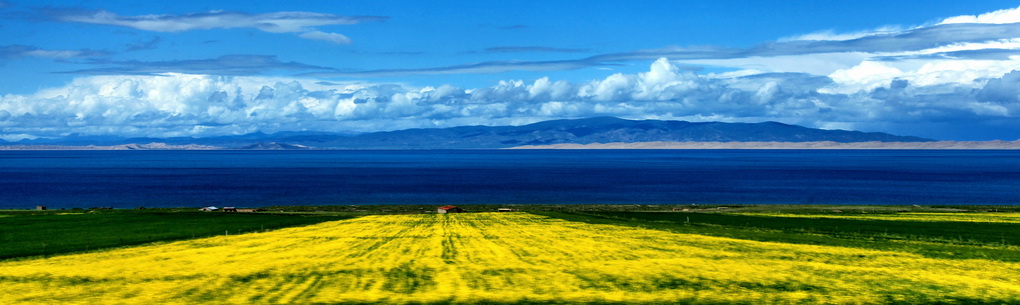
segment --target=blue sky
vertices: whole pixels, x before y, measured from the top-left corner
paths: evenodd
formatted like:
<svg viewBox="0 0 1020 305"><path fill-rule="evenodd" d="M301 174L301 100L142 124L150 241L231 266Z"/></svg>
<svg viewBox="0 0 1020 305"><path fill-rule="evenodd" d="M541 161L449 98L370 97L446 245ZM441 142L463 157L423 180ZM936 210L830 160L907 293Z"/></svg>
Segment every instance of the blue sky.
<svg viewBox="0 0 1020 305"><path fill-rule="evenodd" d="M422 127L523 124L549 119L613 116L634 119L746 122L775 121L820 128L864 130L956 140L1020 140L1020 71L1020 30L1020 9L1011 1L616 1L178 1L0 1L0 139L11 140L79 134L137 136L205 136L302 130L360 132Z"/></svg>

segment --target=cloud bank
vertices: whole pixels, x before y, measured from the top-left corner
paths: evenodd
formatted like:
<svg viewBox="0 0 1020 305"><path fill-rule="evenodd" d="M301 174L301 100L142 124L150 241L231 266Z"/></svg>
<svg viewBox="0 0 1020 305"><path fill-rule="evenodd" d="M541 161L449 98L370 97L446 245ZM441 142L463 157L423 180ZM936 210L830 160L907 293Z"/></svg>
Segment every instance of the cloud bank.
<svg viewBox="0 0 1020 305"><path fill-rule="evenodd" d="M873 87L845 89L857 83L801 73L769 73L735 77L699 75L680 69L664 57L653 62L646 73L617 74L584 83L542 78L528 82L512 79L490 87L464 89L449 85L420 87L389 84L323 82L310 79L172 74L157 76L92 76L79 78L66 86L43 90L31 95L5 95L0 102L0 138L48 137L72 133L142 136L199 136L301 130L361 132L421 127L521 124L550 119L598 116L616 116L635 119L673 119L759 122L769 120L815 127L878 130L943 139L966 138L967 133L941 133L961 128L981 132L1001 130L987 135L1020 134L1020 71L1006 73L1002 77L977 80L968 85L920 84L908 79L899 79Z"/></svg>

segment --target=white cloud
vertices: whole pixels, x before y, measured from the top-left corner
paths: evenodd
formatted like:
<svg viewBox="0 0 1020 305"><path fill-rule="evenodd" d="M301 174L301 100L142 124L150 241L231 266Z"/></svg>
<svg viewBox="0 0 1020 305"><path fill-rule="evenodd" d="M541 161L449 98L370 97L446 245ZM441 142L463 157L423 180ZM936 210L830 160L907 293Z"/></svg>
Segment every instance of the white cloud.
<svg viewBox="0 0 1020 305"><path fill-rule="evenodd" d="M1020 22L1020 7L1016 8L1004 9L978 15L965 15L946 18L938 24L978 23L991 24L997 24L1016 23Z"/></svg>
<svg viewBox="0 0 1020 305"><path fill-rule="evenodd" d="M385 17L371 16L342 16L330 14L310 12L277 12L257 14L223 11L214 11L176 15L162 14L156 15L123 16L107 11L99 11L89 12L77 11L58 15L57 19L63 21L120 26L133 28L141 30L161 32L177 32L197 30L243 28L252 28L271 33L301 33L300 37L308 39L329 41L340 44L349 44L351 40L342 34L321 32L314 27L333 25L347 25L370 21L387 19Z"/></svg>
<svg viewBox="0 0 1020 305"><path fill-rule="evenodd" d="M50 58L65 59L69 58L82 57L82 52L74 50L31 50L23 53L24 56L39 57Z"/></svg>
<svg viewBox="0 0 1020 305"><path fill-rule="evenodd" d="M351 39L344 35L336 33L330 33L318 31L313 31L300 34L299 37L307 39L316 40L321 40L330 42L338 44L349 44L352 42Z"/></svg>
<svg viewBox="0 0 1020 305"><path fill-rule="evenodd" d="M903 72L884 63L870 61L866 61L849 69L838 70L828 76L837 83L824 92L834 93L847 94L868 90L872 90L878 87L888 85L890 80L904 76Z"/></svg>
<svg viewBox="0 0 1020 305"><path fill-rule="evenodd" d="M953 52L978 50L991 49L1020 49L1020 38L1010 38L1006 39L1002 39L980 42L955 43L928 49L919 50L911 52L891 53L885 53L884 56L905 56L923 54L933 54Z"/></svg>
<svg viewBox="0 0 1020 305"><path fill-rule="evenodd" d="M155 15L121 16L108 11L98 11L89 13L65 14L58 18L64 21L121 26L150 31L165 32L175 32L224 28L255 28L263 31L275 33L302 32L308 31L317 26L354 24L364 21L367 17L351 17L320 13L308 12L278 12L259 14L250 14L237 12L215 11L177 15Z"/></svg>
<svg viewBox="0 0 1020 305"><path fill-rule="evenodd" d="M548 77L545 77L535 80L528 90L530 100L531 99L547 99L552 100L569 99L573 89L573 86L568 82L562 80L551 82Z"/></svg>
<svg viewBox="0 0 1020 305"><path fill-rule="evenodd" d="M63 59L100 56L107 55L109 54L107 52L84 49L80 50L65 50L43 49L35 46L17 45L7 45L5 46L0 46L0 58L35 57L57 59Z"/></svg>
<svg viewBox="0 0 1020 305"><path fill-rule="evenodd" d="M955 88L974 88L982 86L989 79L998 78L1014 70L1020 70L1020 56L1014 56L1007 60L964 60L942 59L912 59L897 61L865 61L853 67L836 71L828 75L835 83L822 91L828 93L852 94L856 92L873 90L878 87L885 86L895 80L906 80L917 86L930 86L949 85Z"/></svg>
<svg viewBox="0 0 1020 305"><path fill-rule="evenodd" d="M892 26L887 26L872 30L844 33L836 33L835 31L831 30L820 31L806 34L781 38L777 40L778 42L801 41L840 41L851 40L874 35L889 34L903 31L903 28Z"/></svg>

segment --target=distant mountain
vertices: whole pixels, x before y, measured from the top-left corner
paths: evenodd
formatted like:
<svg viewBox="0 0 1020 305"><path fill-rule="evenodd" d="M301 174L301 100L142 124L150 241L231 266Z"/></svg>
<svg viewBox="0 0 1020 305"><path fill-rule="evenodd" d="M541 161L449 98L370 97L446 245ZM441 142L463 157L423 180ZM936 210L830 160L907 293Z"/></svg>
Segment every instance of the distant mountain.
<svg viewBox="0 0 1020 305"><path fill-rule="evenodd" d="M843 143L876 141L889 142L921 142L933 140L916 137L898 136L884 133L815 129L773 122L757 123L736 123L647 120L628 120L610 117L598 117L585 119L548 121L520 126L467 126L437 129L415 129L370 133L347 137L326 137L297 139L293 138L277 139L281 142L296 143L321 148L431 149L444 148L502 148L526 145L543 145L569 143L584 144L621 142L625 143L659 141L682 142L704 141L727 142L735 141L790 142L830 141Z"/></svg>
<svg viewBox="0 0 1020 305"><path fill-rule="evenodd" d="M59 139L39 139L7 144L38 145L116 145L159 142L171 145L186 145L190 144L245 149L299 149L306 147L325 149L445 149L504 148L528 145L654 142L804 142L829 141L842 143L875 141L886 142L926 142L935 140L906 136L898 136L885 133L816 129L774 122L754 123L693 122L657 120L628 120L611 117L597 117L584 119L546 121L522 126L465 126L448 128L418 129L368 133L356 135L316 132L291 132L271 134L255 133L243 135L200 138L124 138L74 135Z"/></svg>

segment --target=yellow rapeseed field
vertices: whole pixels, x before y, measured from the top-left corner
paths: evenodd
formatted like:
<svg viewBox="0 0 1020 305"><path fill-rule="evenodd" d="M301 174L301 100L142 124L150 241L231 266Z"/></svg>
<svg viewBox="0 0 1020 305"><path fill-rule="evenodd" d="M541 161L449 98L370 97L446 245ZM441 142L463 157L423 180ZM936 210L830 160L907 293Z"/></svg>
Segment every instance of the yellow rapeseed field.
<svg viewBox="0 0 1020 305"><path fill-rule="evenodd" d="M740 215L758 216L783 217L814 218L855 219L862 220L884 220L907 221L948 222L975 222L998 223L1020 223L1020 213L904 213L882 214L853 214L843 215L821 214L812 214L808 215L802 214L768 213L763 214L743 213Z"/></svg>
<svg viewBox="0 0 1020 305"><path fill-rule="evenodd" d="M934 259L911 254L849 248L761 242L674 233L629 227L580 223L521 213L480 213L472 214L372 216L262 233L225 236L72 255L0 263L0 304L273 304L390 303L603 302L666 303L679 302L767 304L806 303L857 304L896 303L960 303L983 302L1020 303L1020 264L990 260Z"/></svg>

